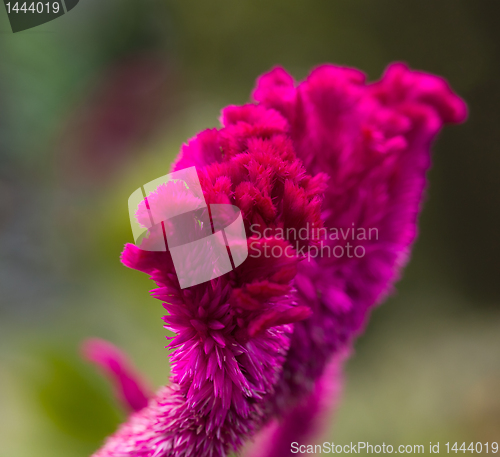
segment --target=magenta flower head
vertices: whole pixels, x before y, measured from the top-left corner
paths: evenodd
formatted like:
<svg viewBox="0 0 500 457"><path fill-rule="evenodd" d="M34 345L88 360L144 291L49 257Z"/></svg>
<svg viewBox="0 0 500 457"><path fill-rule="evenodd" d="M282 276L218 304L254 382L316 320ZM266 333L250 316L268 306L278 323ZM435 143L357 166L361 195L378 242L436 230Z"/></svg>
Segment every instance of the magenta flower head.
<svg viewBox="0 0 500 457"><path fill-rule="evenodd" d="M342 361L365 324L369 309L383 300L405 264L416 235L417 220L430 162L430 145L444 124L464 121L467 107L442 78L409 70L404 64L392 64L379 82L368 84L360 71L328 65L318 67L299 85L280 67L260 77L253 95L256 103L225 108L221 116L222 128L203 131L183 146L171 174L195 168L197 185L171 180L152 187L137 198L135 212L140 227L149 232L137 246L128 243L121 257L126 266L149 274L158 286L151 293L163 302L165 327L175 334L170 343L172 371L170 383L148 399L148 405L136 409L113 436L109 437L94 457L221 457L240 449L246 439L255 437L254 448L249 451L257 456L290 456L290 442L311 440L326 406L338 391ZM241 218L243 239L230 239L224 228ZM205 282L192 281L189 272L200 272L209 261ZM212 208L235 207L233 215L217 217ZM185 229L178 233L179 208L190 209L191 216L182 216ZM228 255L232 263L217 272L212 268ZM178 255L177 249L188 244L193 247ZM199 241L211 236L213 241Z"/></svg>

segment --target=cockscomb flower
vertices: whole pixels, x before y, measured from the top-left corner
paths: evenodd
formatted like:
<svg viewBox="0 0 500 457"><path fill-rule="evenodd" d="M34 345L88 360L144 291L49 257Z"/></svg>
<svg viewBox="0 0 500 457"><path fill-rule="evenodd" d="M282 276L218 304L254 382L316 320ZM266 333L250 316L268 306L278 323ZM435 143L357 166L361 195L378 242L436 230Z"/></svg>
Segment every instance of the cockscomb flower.
<svg viewBox="0 0 500 457"><path fill-rule="evenodd" d="M144 408L135 411L94 457L138 457L223 456L240 449L245 440L261 432L252 451L257 456L284 456L290 453L288 437L299 432L310 440L329 397L337 391L341 362L365 323L369 309L385 297L408 258L410 246L416 235L416 225L430 160L430 144L444 123L464 121L467 108L441 78L410 70L402 64L391 65L380 81L368 85L362 72L326 64L316 69L299 85L280 67L259 78L253 104L226 107L221 114L222 128L203 131L183 146L173 172L195 166L206 203L236 205L243 215L250 257L230 272L193 287L181 288L170 252L149 250L128 244L121 257L126 266L148 273L158 286L152 293L166 308L165 326L176 335L170 340L172 373L169 385L160 389ZM189 197L170 182L147 195L136 211L138 219L145 218L153 200L160 214ZM169 230L168 223L152 231L146 243L153 243ZM206 253L201 250L187 260L196 269ZM318 233L332 232L351 235L319 238ZM358 251L350 251L349 241L355 241ZM165 198L165 191L178 196L173 199ZM193 229L203 231L203 223Z"/></svg>

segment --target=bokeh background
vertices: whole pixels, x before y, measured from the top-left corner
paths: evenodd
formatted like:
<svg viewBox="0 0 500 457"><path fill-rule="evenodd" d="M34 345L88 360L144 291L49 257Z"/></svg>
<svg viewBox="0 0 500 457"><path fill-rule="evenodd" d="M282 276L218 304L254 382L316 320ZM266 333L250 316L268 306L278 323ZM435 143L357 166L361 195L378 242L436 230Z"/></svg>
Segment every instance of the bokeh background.
<svg viewBox="0 0 500 457"><path fill-rule="evenodd" d="M299 80L320 63L331 62L360 68L376 80L390 61L403 60L415 68L443 75L471 107L468 123L446 129L435 144L429 191L413 257L392 297L373 313L367 331L356 343L354 356L347 365L345 393L335 417L325 424L325 438L340 443L367 441L374 444L425 444L429 442L500 441L500 172L500 36L498 0L81 0L75 9L55 21L21 33L12 34L4 9L0 8L0 457L87 457L125 416L106 382L79 354L79 342L92 335L107 339L125 349L155 388L167 381L169 370L161 303L148 296L151 283L145 275L122 266L118 259L124 243L132 241L126 199L139 185L166 173L181 144L201 129L216 126L221 106L247 102L256 77L276 64L284 65Z"/></svg>

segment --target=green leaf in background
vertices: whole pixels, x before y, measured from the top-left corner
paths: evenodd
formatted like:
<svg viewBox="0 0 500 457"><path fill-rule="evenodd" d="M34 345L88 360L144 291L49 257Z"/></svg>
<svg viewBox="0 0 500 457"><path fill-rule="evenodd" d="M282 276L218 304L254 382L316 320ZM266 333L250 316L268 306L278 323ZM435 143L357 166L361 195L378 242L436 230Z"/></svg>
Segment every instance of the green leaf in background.
<svg viewBox="0 0 500 457"><path fill-rule="evenodd" d="M104 437L113 432L124 417L111 399L104 382L100 383L96 373L95 380L91 379L85 371L85 366L67 356L56 353L49 353L43 362L47 370L44 375L37 374L32 380L38 401L44 415L62 432L78 440L98 445Z"/></svg>

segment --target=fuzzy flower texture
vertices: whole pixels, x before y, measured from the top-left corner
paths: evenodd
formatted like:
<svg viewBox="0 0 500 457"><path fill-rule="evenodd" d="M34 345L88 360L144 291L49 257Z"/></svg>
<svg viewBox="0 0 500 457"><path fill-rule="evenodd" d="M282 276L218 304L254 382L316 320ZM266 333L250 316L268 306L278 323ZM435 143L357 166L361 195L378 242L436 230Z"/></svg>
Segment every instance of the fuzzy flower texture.
<svg viewBox="0 0 500 457"><path fill-rule="evenodd" d="M222 128L204 130L182 147L172 172L195 166L207 204L232 204L241 210L247 236L249 256L240 266L217 278L191 287L181 289L169 251L147 251L128 243L121 260L128 267L147 273L158 286L151 292L165 307L164 326L175 334L170 341L172 374L169 384L151 395L119 350L102 341L92 340L86 347L86 356L106 370L132 411L129 418L93 457L221 457L235 451L258 457L291 455L290 442L312 443L339 390L342 363L367 320L369 310L384 299L408 259L417 230L417 222L430 161L430 145L445 123L460 123L466 118L466 106L442 78L415 71L400 63L390 65L380 80L369 84L359 70L326 64L315 69L298 85L283 68L275 68L258 79L251 104L225 107L221 117ZM161 200L162 187L146 198ZM193 266L203 262L203 251L192 259ZM354 253L347 248L350 242L358 246ZM182 205L182 191L178 201L169 204Z"/></svg>

